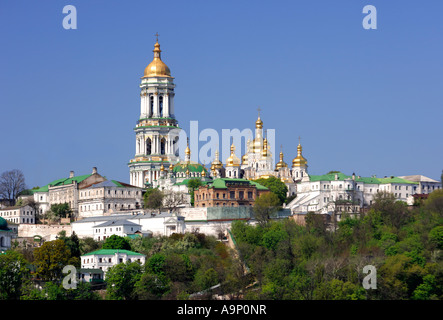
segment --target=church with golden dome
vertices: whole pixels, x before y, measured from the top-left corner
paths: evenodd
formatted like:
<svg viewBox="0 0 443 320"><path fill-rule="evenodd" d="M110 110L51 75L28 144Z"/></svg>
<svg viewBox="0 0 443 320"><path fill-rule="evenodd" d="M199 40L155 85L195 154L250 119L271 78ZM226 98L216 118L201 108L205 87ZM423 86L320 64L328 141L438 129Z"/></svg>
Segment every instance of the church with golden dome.
<svg viewBox="0 0 443 320"><path fill-rule="evenodd" d="M240 158L236 155L236 146L232 143L229 156L224 163L219 158L219 152L215 151L215 157L208 170L204 165L190 160L191 152L188 141L184 160L179 159L179 138L181 129L175 116L174 111L175 84L169 68L162 59L160 46L157 34L157 40L154 46L152 61L146 66L140 85L140 116L134 129L135 133L135 155L128 163L130 174L130 184L139 187L160 187L164 189L173 189L177 186L184 185L189 178L198 178L205 182L218 178L248 179L252 180L274 176L280 179L288 185L290 190L295 181L300 180L307 176L307 161L302 155L302 148L299 142L297 157L293 160L291 169L284 161L283 150L279 155L279 161L274 167L274 162L270 144L264 134L263 123L259 113L258 118L255 123L255 133L253 138L247 141L245 154Z"/></svg>

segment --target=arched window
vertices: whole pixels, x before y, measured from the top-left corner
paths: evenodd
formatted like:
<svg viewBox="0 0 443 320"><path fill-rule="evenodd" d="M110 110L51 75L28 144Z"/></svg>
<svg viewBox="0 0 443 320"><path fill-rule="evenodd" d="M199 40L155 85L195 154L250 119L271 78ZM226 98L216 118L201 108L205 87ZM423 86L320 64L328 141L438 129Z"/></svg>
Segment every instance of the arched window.
<svg viewBox="0 0 443 320"><path fill-rule="evenodd" d="M150 109L149 113L151 117L153 116L154 100L154 99L153 95L150 95Z"/></svg>
<svg viewBox="0 0 443 320"><path fill-rule="evenodd" d="M146 155L150 155L151 153L151 149L152 143L151 138L148 138L146 141Z"/></svg>

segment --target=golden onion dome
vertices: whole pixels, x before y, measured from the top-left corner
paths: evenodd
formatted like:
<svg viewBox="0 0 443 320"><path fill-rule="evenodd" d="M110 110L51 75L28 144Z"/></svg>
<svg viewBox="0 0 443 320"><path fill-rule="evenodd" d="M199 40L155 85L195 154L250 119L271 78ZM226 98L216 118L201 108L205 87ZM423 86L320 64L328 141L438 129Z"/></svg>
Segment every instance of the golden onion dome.
<svg viewBox="0 0 443 320"><path fill-rule="evenodd" d="M187 148L185 150L185 155L186 155L190 156L191 152L189 146L187 146Z"/></svg>
<svg viewBox="0 0 443 320"><path fill-rule="evenodd" d="M172 172L173 171L173 167L174 167L172 163L171 163L169 167L169 171Z"/></svg>
<svg viewBox="0 0 443 320"><path fill-rule="evenodd" d="M241 159L242 160L242 164L245 165L249 164L248 163L248 155L246 154L244 154Z"/></svg>
<svg viewBox="0 0 443 320"><path fill-rule="evenodd" d="M160 171L163 172L164 170L164 166L162 161L160 168Z"/></svg>
<svg viewBox="0 0 443 320"><path fill-rule="evenodd" d="M259 116L256 122L256 128L258 129L262 129L263 127L263 123L260 117L261 116Z"/></svg>
<svg viewBox="0 0 443 320"><path fill-rule="evenodd" d="M280 152L280 160L276 165L275 171L276 170L278 171L279 169L287 167L287 165L283 160L283 152Z"/></svg>
<svg viewBox="0 0 443 320"><path fill-rule="evenodd" d="M297 148L297 153L298 151L297 157L293 159L292 164L293 167L298 167L305 166L307 165L307 161L302 155L302 147L300 143L299 144Z"/></svg>
<svg viewBox="0 0 443 320"><path fill-rule="evenodd" d="M240 160L235 154L235 147L233 143L231 146L231 154L229 158L227 158L226 162L226 166L229 167L235 167L240 166L241 161Z"/></svg>
<svg viewBox="0 0 443 320"><path fill-rule="evenodd" d="M217 170L223 168L223 164L219 159L219 153L217 150L215 153L215 158L213 162L211 164L211 170Z"/></svg>
<svg viewBox="0 0 443 320"><path fill-rule="evenodd" d="M169 68L161 59L161 52L159 42L158 44L158 40L155 45L155 49L153 50L154 54L154 58L152 62L145 68L144 73L144 78L151 77L171 77L171 73Z"/></svg>

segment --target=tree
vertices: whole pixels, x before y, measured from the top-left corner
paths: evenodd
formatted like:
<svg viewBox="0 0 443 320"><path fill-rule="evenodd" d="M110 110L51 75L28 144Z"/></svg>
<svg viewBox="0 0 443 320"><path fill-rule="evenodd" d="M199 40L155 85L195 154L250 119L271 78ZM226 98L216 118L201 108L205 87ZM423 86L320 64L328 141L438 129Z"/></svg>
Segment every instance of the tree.
<svg viewBox="0 0 443 320"><path fill-rule="evenodd" d="M254 181L266 187L272 192L277 195L279 200L279 204L281 205L285 202L287 195L288 189L284 182L283 182L279 179L275 177L272 176L268 178L262 178L255 180Z"/></svg>
<svg viewBox="0 0 443 320"><path fill-rule="evenodd" d="M138 282L142 275L142 265L138 262L128 262L126 263L120 263L114 266L109 269L106 274L107 292L107 298L113 300L133 300L136 296L134 295L134 291L136 283Z"/></svg>
<svg viewBox="0 0 443 320"><path fill-rule="evenodd" d="M3 172L0 176L0 198L10 200L15 202L16 199L20 192L24 191L26 188L25 179L24 175L21 170L14 169L12 170Z"/></svg>
<svg viewBox="0 0 443 320"><path fill-rule="evenodd" d="M280 200L277 195L272 192L268 192L262 194L256 199L254 204L253 209L254 216L260 225L265 226L271 217L279 210L280 206Z"/></svg>
<svg viewBox="0 0 443 320"><path fill-rule="evenodd" d="M160 212L163 202L163 194L159 189L155 188L150 188L144 195L144 207L150 209L157 210Z"/></svg>
<svg viewBox="0 0 443 320"><path fill-rule="evenodd" d="M189 180L187 185L189 194L190 194L191 200L190 199L191 205L192 206L194 206L194 193L195 189L196 189L203 185L202 181L199 179L194 178Z"/></svg>
<svg viewBox="0 0 443 320"><path fill-rule="evenodd" d="M164 208L165 208L171 212L176 212L177 209L181 206L185 204L186 204L186 198L184 192L168 191L167 192L163 192L163 204Z"/></svg>
<svg viewBox="0 0 443 320"><path fill-rule="evenodd" d="M35 249L34 254L35 259L34 262L37 268L36 272L36 276L44 280L51 281L61 281L63 273L62 272L63 268L67 265L70 257L70 252L64 241L58 238L57 240L45 242L41 247Z"/></svg>
<svg viewBox="0 0 443 320"><path fill-rule="evenodd" d="M116 235L111 235L110 237L106 239L103 245L103 249L113 249L130 250L131 248L129 241L123 237Z"/></svg>
<svg viewBox="0 0 443 320"><path fill-rule="evenodd" d="M72 233L71 236L67 237L66 235L66 231L61 231L59 234L58 239L59 239L63 240L68 248L69 248L71 257L69 264L71 264L77 267L80 267L80 255L81 257L80 243L79 239L75 232Z"/></svg>
<svg viewBox="0 0 443 320"><path fill-rule="evenodd" d="M63 218L70 217L72 213L72 211L69 204L67 203L62 203L58 204L52 204L50 209L50 213L52 213L53 218L59 220L57 219Z"/></svg>
<svg viewBox="0 0 443 320"><path fill-rule="evenodd" d="M4 254L0 254L0 300L12 300L19 299L21 294L21 288L24 281L29 275L29 271L26 266L27 263L24 257L20 253L13 251L8 251Z"/></svg>

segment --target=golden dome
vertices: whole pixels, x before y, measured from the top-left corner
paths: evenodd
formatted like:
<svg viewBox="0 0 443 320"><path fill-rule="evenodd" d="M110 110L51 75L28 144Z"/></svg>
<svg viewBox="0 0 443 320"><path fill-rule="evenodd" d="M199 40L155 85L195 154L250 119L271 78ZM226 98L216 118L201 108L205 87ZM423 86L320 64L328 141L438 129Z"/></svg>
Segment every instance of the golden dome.
<svg viewBox="0 0 443 320"><path fill-rule="evenodd" d="M164 170L164 166L162 161L160 168L160 171L163 172Z"/></svg>
<svg viewBox="0 0 443 320"><path fill-rule="evenodd" d="M240 166L241 161L240 160L235 154L235 147L233 143L231 146L231 154L229 158L227 158L226 162L226 166L229 167L233 167Z"/></svg>
<svg viewBox="0 0 443 320"><path fill-rule="evenodd" d="M154 54L154 58L152 62L145 68L144 73L144 78L151 77L171 77L170 69L169 68L161 59L161 52L159 42L158 44L158 40L155 45L155 49L153 50Z"/></svg>
<svg viewBox="0 0 443 320"><path fill-rule="evenodd" d="M211 170L217 170L223 168L223 164L222 163L219 159L219 153L217 150L215 153L215 158L213 162L211 164Z"/></svg>
<svg viewBox="0 0 443 320"><path fill-rule="evenodd" d="M242 164L245 165L247 165L248 159L248 155L246 154L244 154L241 159L242 160Z"/></svg>
<svg viewBox="0 0 443 320"><path fill-rule="evenodd" d="M280 160L276 165L275 171L276 169L277 171L281 168L283 168L287 167L287 165L283 160L283 152L280 152Z"/></svg>
<svg viewBox="0 0 443 320"><path fill-rule="evenodd" d="M300 143L299 144L297 148L298 155L297 156L297 157L293 159L292 163L292 167L298 167L305 166L307 165L307 161L302 155L302 147Z"/></svg>
<svg viewBox="0 0 443 320"><path fill-rule="evenodd" d="M190 155L191 153L189 146L187 146L186 150L185 148L185 153L186 155Z"/></svg>
<svg viewBox="0 0 443 320"><path fill-rule="evenodd" d="M169 167L169 171L172 172L173 171L173 167L174 167L172 163L171 163Z"/></svg>
<svg viewBox="0 0 443 320"><path fill-rule="evenodd" d="M261 116L259 116L256 122L256 128L258 129L262 129L263 127L263 123L260 117Z"/></svg>

